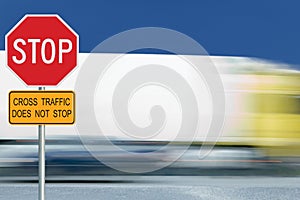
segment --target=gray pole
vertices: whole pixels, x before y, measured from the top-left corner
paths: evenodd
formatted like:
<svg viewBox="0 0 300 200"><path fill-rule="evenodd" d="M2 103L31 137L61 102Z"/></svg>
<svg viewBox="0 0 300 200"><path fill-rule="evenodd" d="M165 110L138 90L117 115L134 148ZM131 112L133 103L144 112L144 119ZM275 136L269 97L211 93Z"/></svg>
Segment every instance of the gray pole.
<svg viewBox="0 0 300 200"><path fill-rule="evenodd" d="M38 125L39 143L39 194L38 192L39 198L37 199L41 200L45 200L45 125ZM39 87L39 90L45 90L45 87Z"/></svg>

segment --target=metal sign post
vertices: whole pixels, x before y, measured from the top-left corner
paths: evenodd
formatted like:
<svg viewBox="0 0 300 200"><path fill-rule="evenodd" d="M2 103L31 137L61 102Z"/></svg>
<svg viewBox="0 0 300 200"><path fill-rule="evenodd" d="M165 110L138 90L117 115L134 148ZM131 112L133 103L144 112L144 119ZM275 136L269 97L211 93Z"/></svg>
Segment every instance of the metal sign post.
<svg viewBox="0 0 300 200"><path fill-rule="evenodd" d="M39 126L38 124L39 149L39 187L39 195L38 193L39 200L45 200L45 126L44 124L40 124ZM45 90L45 87L39 87L39 90Z"/></svg>

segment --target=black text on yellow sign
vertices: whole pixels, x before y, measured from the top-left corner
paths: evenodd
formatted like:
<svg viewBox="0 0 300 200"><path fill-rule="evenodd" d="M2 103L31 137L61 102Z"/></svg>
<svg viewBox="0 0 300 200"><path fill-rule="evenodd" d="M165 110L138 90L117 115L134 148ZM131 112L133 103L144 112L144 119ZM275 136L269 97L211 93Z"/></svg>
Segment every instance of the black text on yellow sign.
<svg viewBox="0 0 300 200"><path fill-rule="evenodd" d="M9 122L12 124L73 124L75 120L75 95L73 91L11 91L9 94Z"/></svg>

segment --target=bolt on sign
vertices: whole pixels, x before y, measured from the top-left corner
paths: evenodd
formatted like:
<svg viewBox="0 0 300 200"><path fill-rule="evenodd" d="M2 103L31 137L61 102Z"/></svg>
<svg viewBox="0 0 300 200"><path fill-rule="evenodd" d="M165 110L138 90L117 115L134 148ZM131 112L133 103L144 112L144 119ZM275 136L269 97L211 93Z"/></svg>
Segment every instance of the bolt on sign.
<svg viewBox="0 0 300 200"><path fill-rule="evenodd" d="M73 124L75 120L75 95L73 91L11 91L9 94L9 122L12 124Z"/></svg>

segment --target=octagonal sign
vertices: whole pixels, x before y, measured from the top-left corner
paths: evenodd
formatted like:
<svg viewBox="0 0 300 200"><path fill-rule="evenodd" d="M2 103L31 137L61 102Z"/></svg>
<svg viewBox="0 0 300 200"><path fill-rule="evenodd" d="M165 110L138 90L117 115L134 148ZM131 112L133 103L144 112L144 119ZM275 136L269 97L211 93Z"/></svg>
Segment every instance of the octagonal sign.
<svg viewBox="0 0 300 200"><path fill-rule="evenodd" d="M56 85L69 73L76 67L77 63L79 40L78 35L57 15L25 15L7 34L5 39L6 43L7 65L12 70L28 85L43 86L51 86Z"/></svg>

